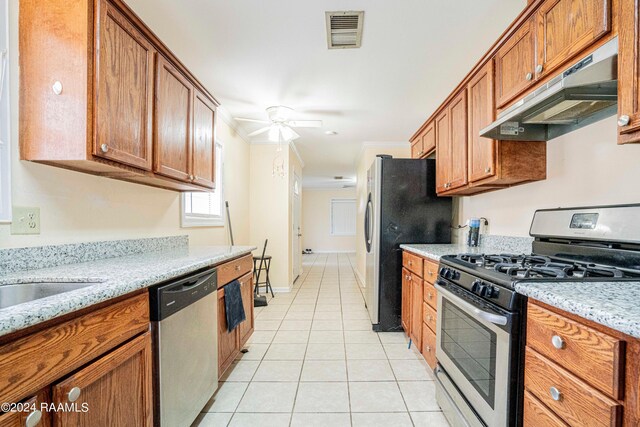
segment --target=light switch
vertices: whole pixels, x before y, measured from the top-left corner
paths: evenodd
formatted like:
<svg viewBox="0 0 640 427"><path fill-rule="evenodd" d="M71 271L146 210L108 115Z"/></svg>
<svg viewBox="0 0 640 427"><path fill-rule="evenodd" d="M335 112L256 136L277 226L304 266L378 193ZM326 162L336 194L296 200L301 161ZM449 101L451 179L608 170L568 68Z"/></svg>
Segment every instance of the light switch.
<svg viewBox="0 0 640 427"><path fill-rule="evenodd" d="M13 219L11 225L11 234L17 235L32 234L40 234L40 208L34 207L13 207Z"/></svg>

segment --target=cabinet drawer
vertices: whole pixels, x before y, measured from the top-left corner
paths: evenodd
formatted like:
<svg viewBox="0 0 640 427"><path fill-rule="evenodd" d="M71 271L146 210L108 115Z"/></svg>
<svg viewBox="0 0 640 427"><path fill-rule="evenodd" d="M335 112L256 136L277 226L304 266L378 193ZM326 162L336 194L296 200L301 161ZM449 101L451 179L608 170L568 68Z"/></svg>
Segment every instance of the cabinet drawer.
<svg viewBox="0 0 640 427"><path fill-rule="evenodd" d="M425 302L435 310L437 310L437 292L435 288L430 282L424 281L423 284L423 298Z"/></svg>
<svg viewBox="0 0 640 427"><path fill-rule="evenodd" d="M423 302L423 322L427 324L435 334L436 329L437 315L436 310L426 303Z"/></svg>
<svg viewBox="0 0 640 427"><path fill-rule="evenodd" d="M422 258L416 255L410 253L404 250L403 255L403 266L409 270L422 278L423 277L422 264Z"/></svg>
<svg viewBox="0 0 640 427"><path fill-rule="evenodd" d="M426 361L429 366L433 369L435 369L437 360L436 359L436 334L428 327L426 323L422 323L422 354Z"/></svg>
<svg viewBox="0 0 640 427"><path fill-rule="evenodd" d="M569 372L527 347L526 351L525 372L525 388L552 411L562 417L565 422L572 426L588 427L595 426L610 427L620 425L619 421L621 417L622 405L601 393Z"/></svg>
<svg viewBox="0 0 640 427"><path fill-rule="evenodd" d="M439 265L437 262L425 259L423 262L424 276L424 280L434 285L437 279L438 275L438 271Z"/></svg>
<svg viewBox="0 0 640 427"><path fill-rule="evenodd" d="M17 402L24 398L37 392L60 378L138 334L149 329L149 311L148 294L144 293L65 322L24 337L0 347L0 402Z"/></svg>
<svg viewBox="0 0 640 427"><path fill-rule="evenodd" d="M223 286L240 277L252 271L253 267L253 259L251 254L232 260L217 267L218 275L218 287Z"/></svg>
<svg viewBox="0 0 640 427"><path fill-rule="evenodd" d="M570 371L608 395L616 399L621 398L622 389L621 382L624 372L621 355L623 346L619 340L555 313L533 304L529 304L527 319L527 345L548 358L557 362Z"/></svg>
<svg viewBox="0 0 640 427"><path fill-rule="evenodd" d="M523 423L524 427L537 427L541 426L550 427L568 427L568 425L558 417L529 392L525 390L524 396Z"/></svg>

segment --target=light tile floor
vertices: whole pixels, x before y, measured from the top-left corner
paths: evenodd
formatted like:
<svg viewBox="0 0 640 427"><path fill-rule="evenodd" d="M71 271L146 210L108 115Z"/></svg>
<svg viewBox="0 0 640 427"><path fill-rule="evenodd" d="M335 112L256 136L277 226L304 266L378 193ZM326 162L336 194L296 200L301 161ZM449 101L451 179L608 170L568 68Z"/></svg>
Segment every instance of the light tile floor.
<svg viewBox="0 0 640 427"><path fill-rule="evenodd" d="M376 333L372 331L362 292L353 270L354 256L345 254L322 254L303 256L304 272L290 293L276 295L265 308L256 308L255 331L247 346L248 352L241 355L225 374L219 389L196 421L193 427L242 426L259 427L320 426L414 426L449 427L435 400L435 389L431 372L417 351L408 348L408 341L403 333Z"/></svg>

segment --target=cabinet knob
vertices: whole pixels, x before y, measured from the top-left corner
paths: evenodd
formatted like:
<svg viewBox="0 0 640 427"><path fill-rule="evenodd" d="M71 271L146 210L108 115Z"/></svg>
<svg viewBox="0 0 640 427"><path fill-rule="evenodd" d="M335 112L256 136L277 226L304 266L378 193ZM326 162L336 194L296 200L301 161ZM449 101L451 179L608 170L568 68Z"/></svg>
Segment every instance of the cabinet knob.
<svg viewBox="0 0 640 427"><path fill-rule="evenodd" d="M537 65L535 71L539 74L543 72L544 68L542 64L538 64L540 65Z"/></svg>
<svg viewBox="0 0 640 427"><path fill-rule="evenodd" d="M194 175L189 175L189 178L192 182L195 178Z"/></svg>
<svg viewBox="0 0 640 427"><path fill-rule="evenodd" d="M107 144L103 143L100 147L102 152L104 153L108 152L109 147L108 146Z"/></svg>
<svg viewBox="0 0 640 427"><path fill-rule="evenodd" d="M425 347L426 352L431 353L432 349L431 346L426 346L426 349Z"/></svg>
<svg viewBox="0 0 640 427"><path fill-rule="evenodd" d="M63 87L61 82L59 81L55 81L52 86L52 91L53 89L54 94L59 95L62 93Z"/></svg>
<svg viewBox="0 0 640 427"><path fill-rule="evenodd" d="M533 74L529 72L525 75L525 79L528 81L531 81L533 78Z"/></svg>
<svg viewBox="0 0 640 427"><path fill-rule="evenodd" d="M490 173L491 172L491 168L485 168L485 173Z"/></svg>
<svg viewBox="0 0 640 427"><path fill-rule="evenodd" d="M563 339L559 336L557 335L553 335L551 341L553 346L557 349L562 349L565 347L565 343Z"/></svg>
<svg viewBox="0 0 640 427"><path fill-rule="evenodd" d="M431 315L427 315L427 321L430 322L432 321L432 317Z"/></svg>
<svg viewBox="0 0 640 427"><path fill-rule="evenodd" d="M556 401L560 401L562 397L562 393L555 387L551 387L550 390L550 394L553 400Z"/></svg>
<svg viewBox="0 0 640 427"><path fill-rule="evenodd" d="M627 115L621 115L618 120L617 122L619 127L623 127L628 125L630 121L630 117Z"/></svg>
<svg viewBox="0 0 640 427"><path fill-rule="evenodd" d="M420 150L419 155L421 155L425 152L423 150Z"/></svg>
<svg viewBox="0 0 640 427"><path fill-rule="evenodd" d="M39 410L35 410L32 412L26 417L25 422L25 427L36 427L40 422L42 418L42 412Z"/></svg>
<svg viewBox="0 0 640 427"><path fill-rule="evenodd" d="M68 393L67 395L69 402L75 402L80 396L81 392L81 388L77 387L73 387Z"/></svg>
<svg viewBox="0 0 640 427"><path fill-rule="evenodd" d="M429 300L432 300L433 299L433 295L430 291L428 294L428 296L427 294Z"/></svg>
<svg viewBox="0 0 640 427"><path fill-rule="evenodd" d="M236 265L235 268L236 271L240 271L241 268L240 265Z"/></svg>

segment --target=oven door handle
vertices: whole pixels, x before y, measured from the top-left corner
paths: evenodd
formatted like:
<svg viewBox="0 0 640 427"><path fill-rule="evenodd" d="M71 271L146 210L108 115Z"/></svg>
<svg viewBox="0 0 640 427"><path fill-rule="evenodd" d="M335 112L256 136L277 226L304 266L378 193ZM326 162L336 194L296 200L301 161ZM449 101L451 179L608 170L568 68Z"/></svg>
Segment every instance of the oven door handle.
<svg viewBox="0 0 640 427"><path fill-rule="evenodd" d="M509 319L505 316L481 310L470 303L455 295L449 291L439 283L435 283L435 287L436 289L458 305L463 308L469 313L473 315L480 320L482 320L494 324L504 326L508 324Z"/></svg>

